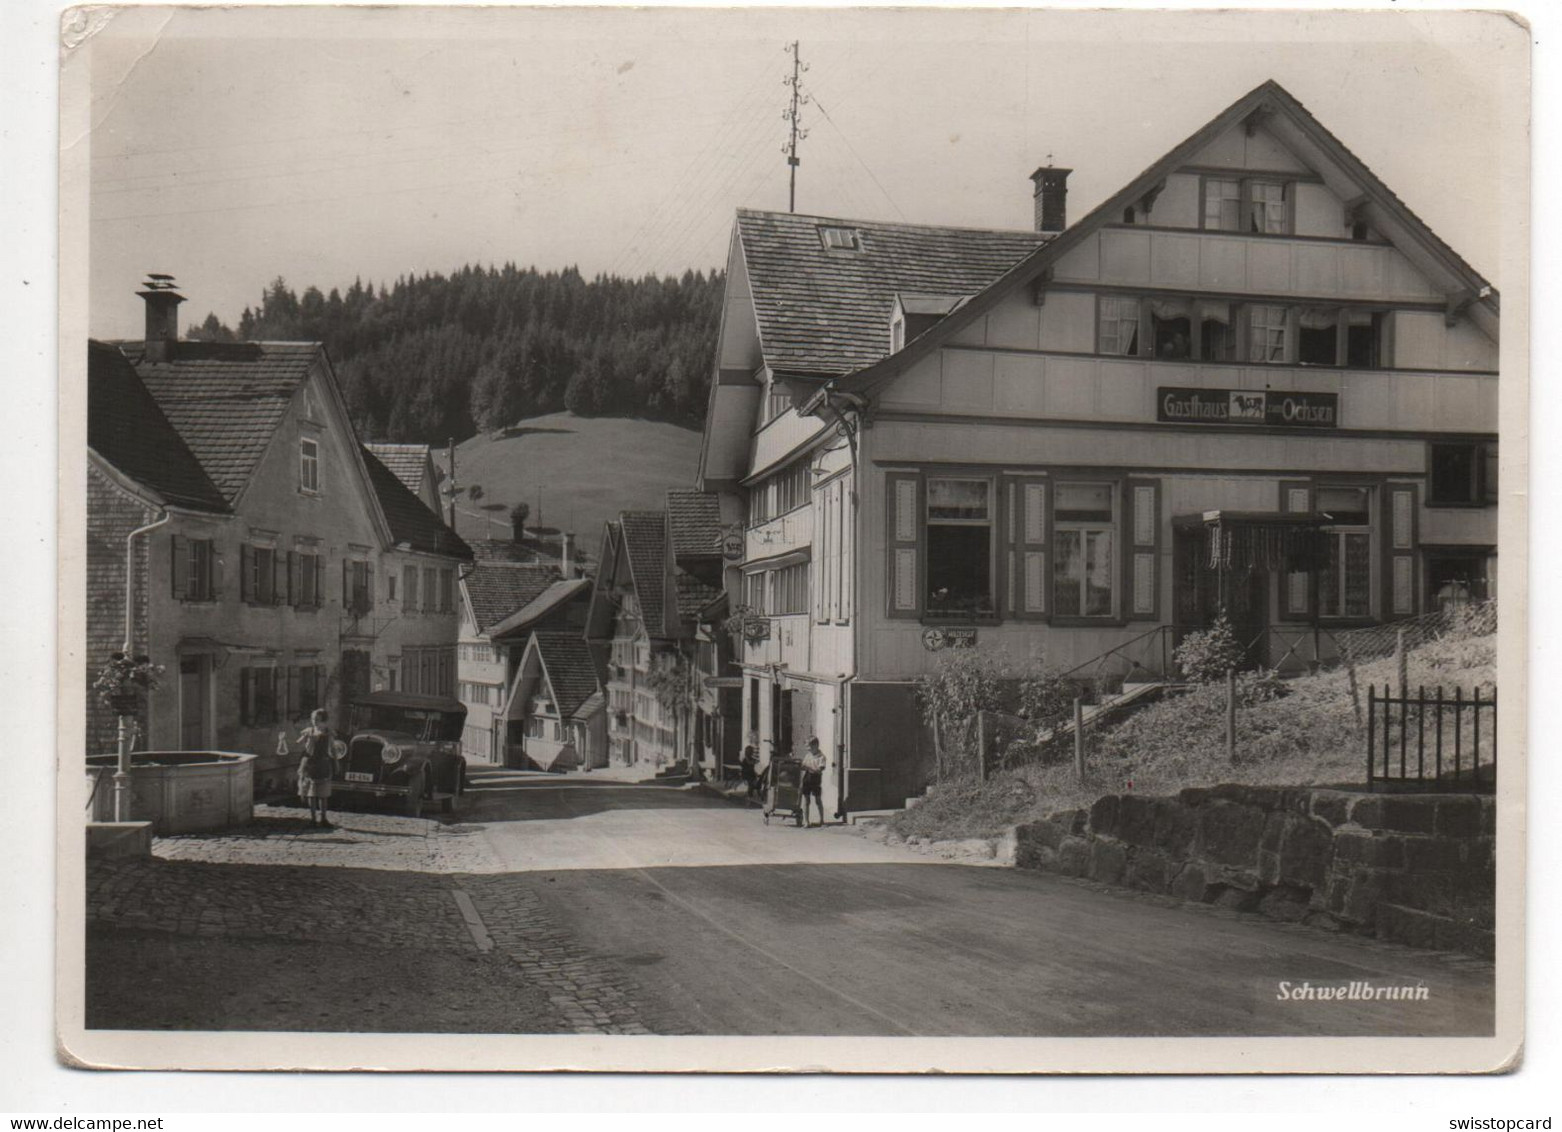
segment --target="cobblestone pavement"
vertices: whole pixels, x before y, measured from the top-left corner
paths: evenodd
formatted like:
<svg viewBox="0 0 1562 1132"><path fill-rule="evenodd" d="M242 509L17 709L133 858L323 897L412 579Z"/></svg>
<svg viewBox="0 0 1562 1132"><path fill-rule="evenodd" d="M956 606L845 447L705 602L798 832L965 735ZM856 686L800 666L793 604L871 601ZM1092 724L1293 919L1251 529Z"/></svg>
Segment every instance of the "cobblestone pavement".
<svg viewBox="0 0 1562 1132"><path fill-rule="evenodd" d="M299 806L257 804L251 824L222 832L163 837L154 842L154 855L165 860L231 864L317 866L431 873L495 872L500 866L479 825L463 824L450 818L418 818L366 810L332 810L330 827L311 826L306 810Z"/></svg>
<svg viewBox="0 0 1562 1132"><path fill-rule="evenodd" d="M654 1030L642 1019L635 982L611 962L594 955L556 928L536 887L547 882L544 877L451 874L260 864L234 864L153 858L149 860L91 861L87 874L88 928L117 927L184 937L307 943L372 949L402 948L460 956L490 951L514 964L527 984L543 993L557 1016L540 1022L537 1032L636 1034L679 1032L675 1022L664 1016ZM468 896L470 915L461 905L456 893ZM367 1018L362 1029L376 1028Z"/></svg>

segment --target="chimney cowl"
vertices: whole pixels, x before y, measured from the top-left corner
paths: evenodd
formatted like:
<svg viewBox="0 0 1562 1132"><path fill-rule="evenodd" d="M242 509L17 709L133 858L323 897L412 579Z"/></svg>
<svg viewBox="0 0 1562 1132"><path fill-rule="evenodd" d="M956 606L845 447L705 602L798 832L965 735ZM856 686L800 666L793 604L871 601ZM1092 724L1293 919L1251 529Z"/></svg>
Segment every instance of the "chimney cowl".
<svg viewBox="0 0 1562 1132"><path fill-rule="evenodd" d="M165 362L171 360L178 337L178 306L184 301L172 276L156 273L149 273L147 280L137 295L143 299L145 308L144 357L150 362Z"/></svg>
<svg viewBox="0 0 1562 1132"><path fill-rule="evenodd" d="M1034 186L1034 211L1035 229L1039 232L1055 233L1063 231L1067 226L1066 194L1067 190L1067 180L1073 169L1047 165L1037 169L1031 176Z"/></svg>

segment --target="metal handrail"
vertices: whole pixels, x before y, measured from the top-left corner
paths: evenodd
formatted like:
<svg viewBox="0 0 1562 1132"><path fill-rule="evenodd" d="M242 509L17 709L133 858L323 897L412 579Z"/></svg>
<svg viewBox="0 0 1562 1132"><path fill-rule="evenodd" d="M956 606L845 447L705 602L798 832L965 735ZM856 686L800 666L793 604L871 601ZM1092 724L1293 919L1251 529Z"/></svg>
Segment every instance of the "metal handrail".
<svg viewBox="0 0 1562 1132"><path fill-rule="evenodd" d="M1065 679L1093 665L1097 674L1109 658L1153 637L1162 636L1162 676L1168 676L1164 637L1174 629L1171 625L1160 625L1144 632L1078 665L1059 674L1061 678ZM1144 667L1132 659L1125 657L1132 668Z"/></svg>

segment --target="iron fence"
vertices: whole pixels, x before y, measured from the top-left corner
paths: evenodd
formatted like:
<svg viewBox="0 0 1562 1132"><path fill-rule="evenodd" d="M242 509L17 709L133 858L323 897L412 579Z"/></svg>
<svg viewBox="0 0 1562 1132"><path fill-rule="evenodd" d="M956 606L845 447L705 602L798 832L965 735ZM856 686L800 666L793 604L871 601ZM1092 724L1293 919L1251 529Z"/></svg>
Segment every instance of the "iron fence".
<svg viewBox="0 0 1562 1132"><path fill-rule="evenodd" d="M1468 697L1457 687L1450 699L1439 686L1429 695L1424 685L1412 696L1406 688L1396 697L1387 683L1380 692L1375 685L1368 689L1367 768L1369 789L1491 790L1495 787L1497 760L1497 696L1494 688L1485 697L1478 685Z"/></svg>

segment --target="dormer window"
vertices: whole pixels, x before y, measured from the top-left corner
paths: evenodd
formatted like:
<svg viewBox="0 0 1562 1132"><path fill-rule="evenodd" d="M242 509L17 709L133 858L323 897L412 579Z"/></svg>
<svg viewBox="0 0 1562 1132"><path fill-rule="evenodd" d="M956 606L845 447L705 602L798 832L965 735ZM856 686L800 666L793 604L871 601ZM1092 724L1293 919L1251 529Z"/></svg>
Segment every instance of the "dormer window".
<svg viewBox="0 0 1562 1132"><path fill-rule="evenodd" d="M895 353L904 348L906 339L906 326L904 318L897 316L892 320L891 331L891 352Z"/></svg>
<svg viewBox="0 0 1562 1132"><path fill-rule="evenodd" d="M860 235L856 229L847 227L821 226L819 232L822 245L826 250L861 251Z"/></svg>

